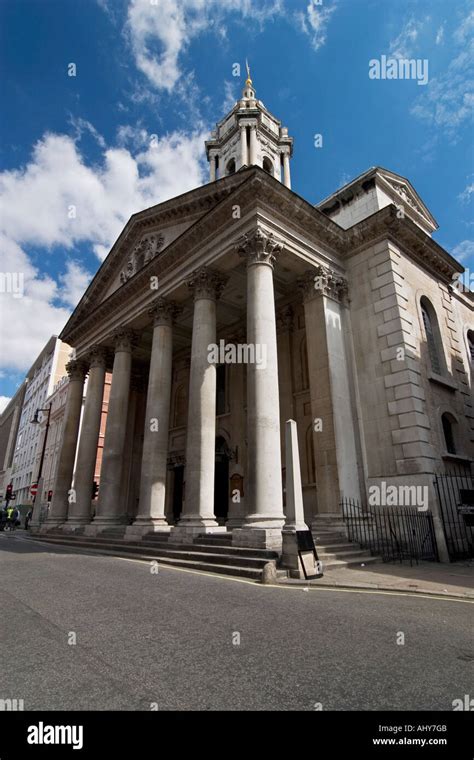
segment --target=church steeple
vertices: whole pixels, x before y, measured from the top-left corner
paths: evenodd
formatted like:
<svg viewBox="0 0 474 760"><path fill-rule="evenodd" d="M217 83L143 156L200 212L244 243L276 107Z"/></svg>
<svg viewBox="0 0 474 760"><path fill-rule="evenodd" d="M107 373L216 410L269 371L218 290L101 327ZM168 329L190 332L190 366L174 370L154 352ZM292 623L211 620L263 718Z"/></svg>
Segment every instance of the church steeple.
<svg viewBox="0 0 474 760"><path fill-rule="evenodd" d="M246 61L247 76L241 98L234 106L228 115L217 124L210 140L206 141L206 152L210 165L210 180L212 181L234 172L245 166L258 165L291 189L289 160L293 149L293 138L288 136L288 129L266 109L262 101L257 99L250 72L248 62Z"/></svg>

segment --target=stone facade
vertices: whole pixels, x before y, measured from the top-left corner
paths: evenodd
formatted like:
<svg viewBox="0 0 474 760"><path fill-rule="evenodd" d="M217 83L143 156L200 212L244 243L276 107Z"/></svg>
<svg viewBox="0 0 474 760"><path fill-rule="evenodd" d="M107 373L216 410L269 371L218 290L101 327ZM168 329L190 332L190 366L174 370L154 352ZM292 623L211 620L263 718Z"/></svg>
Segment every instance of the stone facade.
<svg viewBox="0 0 474 760"><path fill-rule="evenodd" d="M31 424L38 409L45 408L46 400L65 372L65 367L71 347L53 335L40 353L26 375L25 384L25 389L16 439L10 479L13 485L13 490L16 494L16 506L30 507L33 502L29 487L35 482L35 473L37 472L42 448L42 438L39 424Z"/></svg>
<svg viewBox="0 0 474 760"><path fill-rule="evenodd" d="M462 267L430 237L437 224L407 179L381 168L372 169L316 207L293 193L283 175L260 166L258 146L267 136L262 107L248 79L244 95L207 145L211 183L131 217L60 336L76 349L76 360L71 363L68 402L53 499L47 528L61 526L93 535L107 529L133 536L165 531L177 542L187 542L198 534L231 531L234 545L280 548L285 517L285 420L297 420L305 522L310 525L335 524L341 519L341 499L347 496L365 505L371 484L428 485L440 543L443 539L432 486L433 474L471 461L474 436L472 402L473 297L455 284ZM230 155L244 111L253 114L256 132L252 152L217 180L215 156ZM91 490L105 373L112 373L98 503L93 521L86 496ZM67 502L76 456L82 460L75 479L79 502L71 509ZM80 401L87 372L90 382L79 436ZM287 136L275 131L275 146Z"/></svg>

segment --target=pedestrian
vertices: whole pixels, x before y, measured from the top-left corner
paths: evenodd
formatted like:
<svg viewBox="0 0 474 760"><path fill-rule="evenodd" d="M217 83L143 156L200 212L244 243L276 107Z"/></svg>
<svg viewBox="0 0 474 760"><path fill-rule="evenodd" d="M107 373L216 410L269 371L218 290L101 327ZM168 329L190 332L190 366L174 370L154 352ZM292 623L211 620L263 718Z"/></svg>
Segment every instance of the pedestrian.
<svg viewBox="0 0 474 760"><path fill-rule="evenodd" d="M17 519L15 513L16 511L14 507L13 507L8 506L6 510L7 518L6 529L12 531L15 529L16 519Z"/></svg>
<svg viewBox="0 0 474 760"><path fill-rule="evenodd" d="M6 507L3 507L0 511L0 531L4 531L7 523L7 516Z"/></svg>
<svg viewBox="0 0 474 760"><path fill-rule="evenodd" d="M28 528L29 522L31 521L32 515L32 509L30 509L27 514L25 518L25 530L29 529Z"/></svg>

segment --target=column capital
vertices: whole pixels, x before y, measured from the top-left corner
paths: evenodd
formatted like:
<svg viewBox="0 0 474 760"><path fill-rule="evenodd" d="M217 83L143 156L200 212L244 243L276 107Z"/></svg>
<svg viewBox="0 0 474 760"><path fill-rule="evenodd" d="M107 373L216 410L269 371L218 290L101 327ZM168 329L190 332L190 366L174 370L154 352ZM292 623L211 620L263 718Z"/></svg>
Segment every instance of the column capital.
<svg viewBox="0 0 474 760"><path fill-rule="evenodd" d="M82 360L72 360L67 363L65 367L69 377L69 381L84 381L87 370L87 363Z"/></svg>
<svg viewBox="0 0 474 760"><path fill-rule="evenodd" d="M313 269L309 270L302 276L298 280L298 286L302 292L304 301L309 300L318 296L326 296L336 301L341 302L346 300L348 292L348 287L347 280L334 272L331 268L322 265L318 265Z"/></svg>
<svg viewBox="0 0 474 760"><path fill-rule="evenodd" d="M159 297L154 301L152 305L148 310L148 314L152 318L154 327L161 325L172 326L175 319L182 311L182 307L177 305L174 301L169 301L161 297Z"/></svg>
<svg viewBox="0 0 474 760"><path fill-rule="evenodd" d="M273 233L266 233L260 227L256 227L250 232L243 235L237 242L237 252L242 258L246 258L248 266L261 263L273 266L276 260L277 255L281 253L283 246L282 242L275 239Z"/></svg>
<svg viewBox="0 0 474 760"><path fill-rule="evenodd" d="M96 367L106 368L108 355L108 349L104 346L98 345L94 345L90 350L87 356L87 359L89 363L89 369Z"/></svg>
<svg viewBox="0 0 474 760"><path fill-rule="evenodd" d="M276 320L277 330L282 331L286 330L291 331L294 325L294 310L291 304L288 304L277 311L276 316Z"/></svg>
<svg viewBox="0 0 474 760"><path fill-rule="evenodd" d="M125 327L120 327L113 331L111 336L113 341L115 353L122 351L131 353L138 340L138 337L136 333L133 329Z"/></svg>
<svg viewBox="0 0 474 760"><path fill-rule="evenodd" d="M228 278L217 272L202 267L194 272L187 281L188 287L193 291L195 300L202 298L212 300L217 300L220 296L227 282Z"/></svg>

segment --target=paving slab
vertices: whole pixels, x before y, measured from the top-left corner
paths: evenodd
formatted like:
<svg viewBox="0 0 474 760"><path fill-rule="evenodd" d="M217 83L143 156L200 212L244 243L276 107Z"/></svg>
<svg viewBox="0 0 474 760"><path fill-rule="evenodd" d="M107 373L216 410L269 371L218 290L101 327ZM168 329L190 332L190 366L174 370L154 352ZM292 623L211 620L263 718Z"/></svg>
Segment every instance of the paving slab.
<svg viewBox="0 0 474 760"><path fill-rule="evenodd" d="M411 592L441 596L447 596L474 600L474 561L464 561L449 564L430 562L421 562L412 566L408 563L379 563L371 565L356 567L328 569L320 579L309 581L294 579L283 579L281 583L294 585L340 587Z"/></svg>

